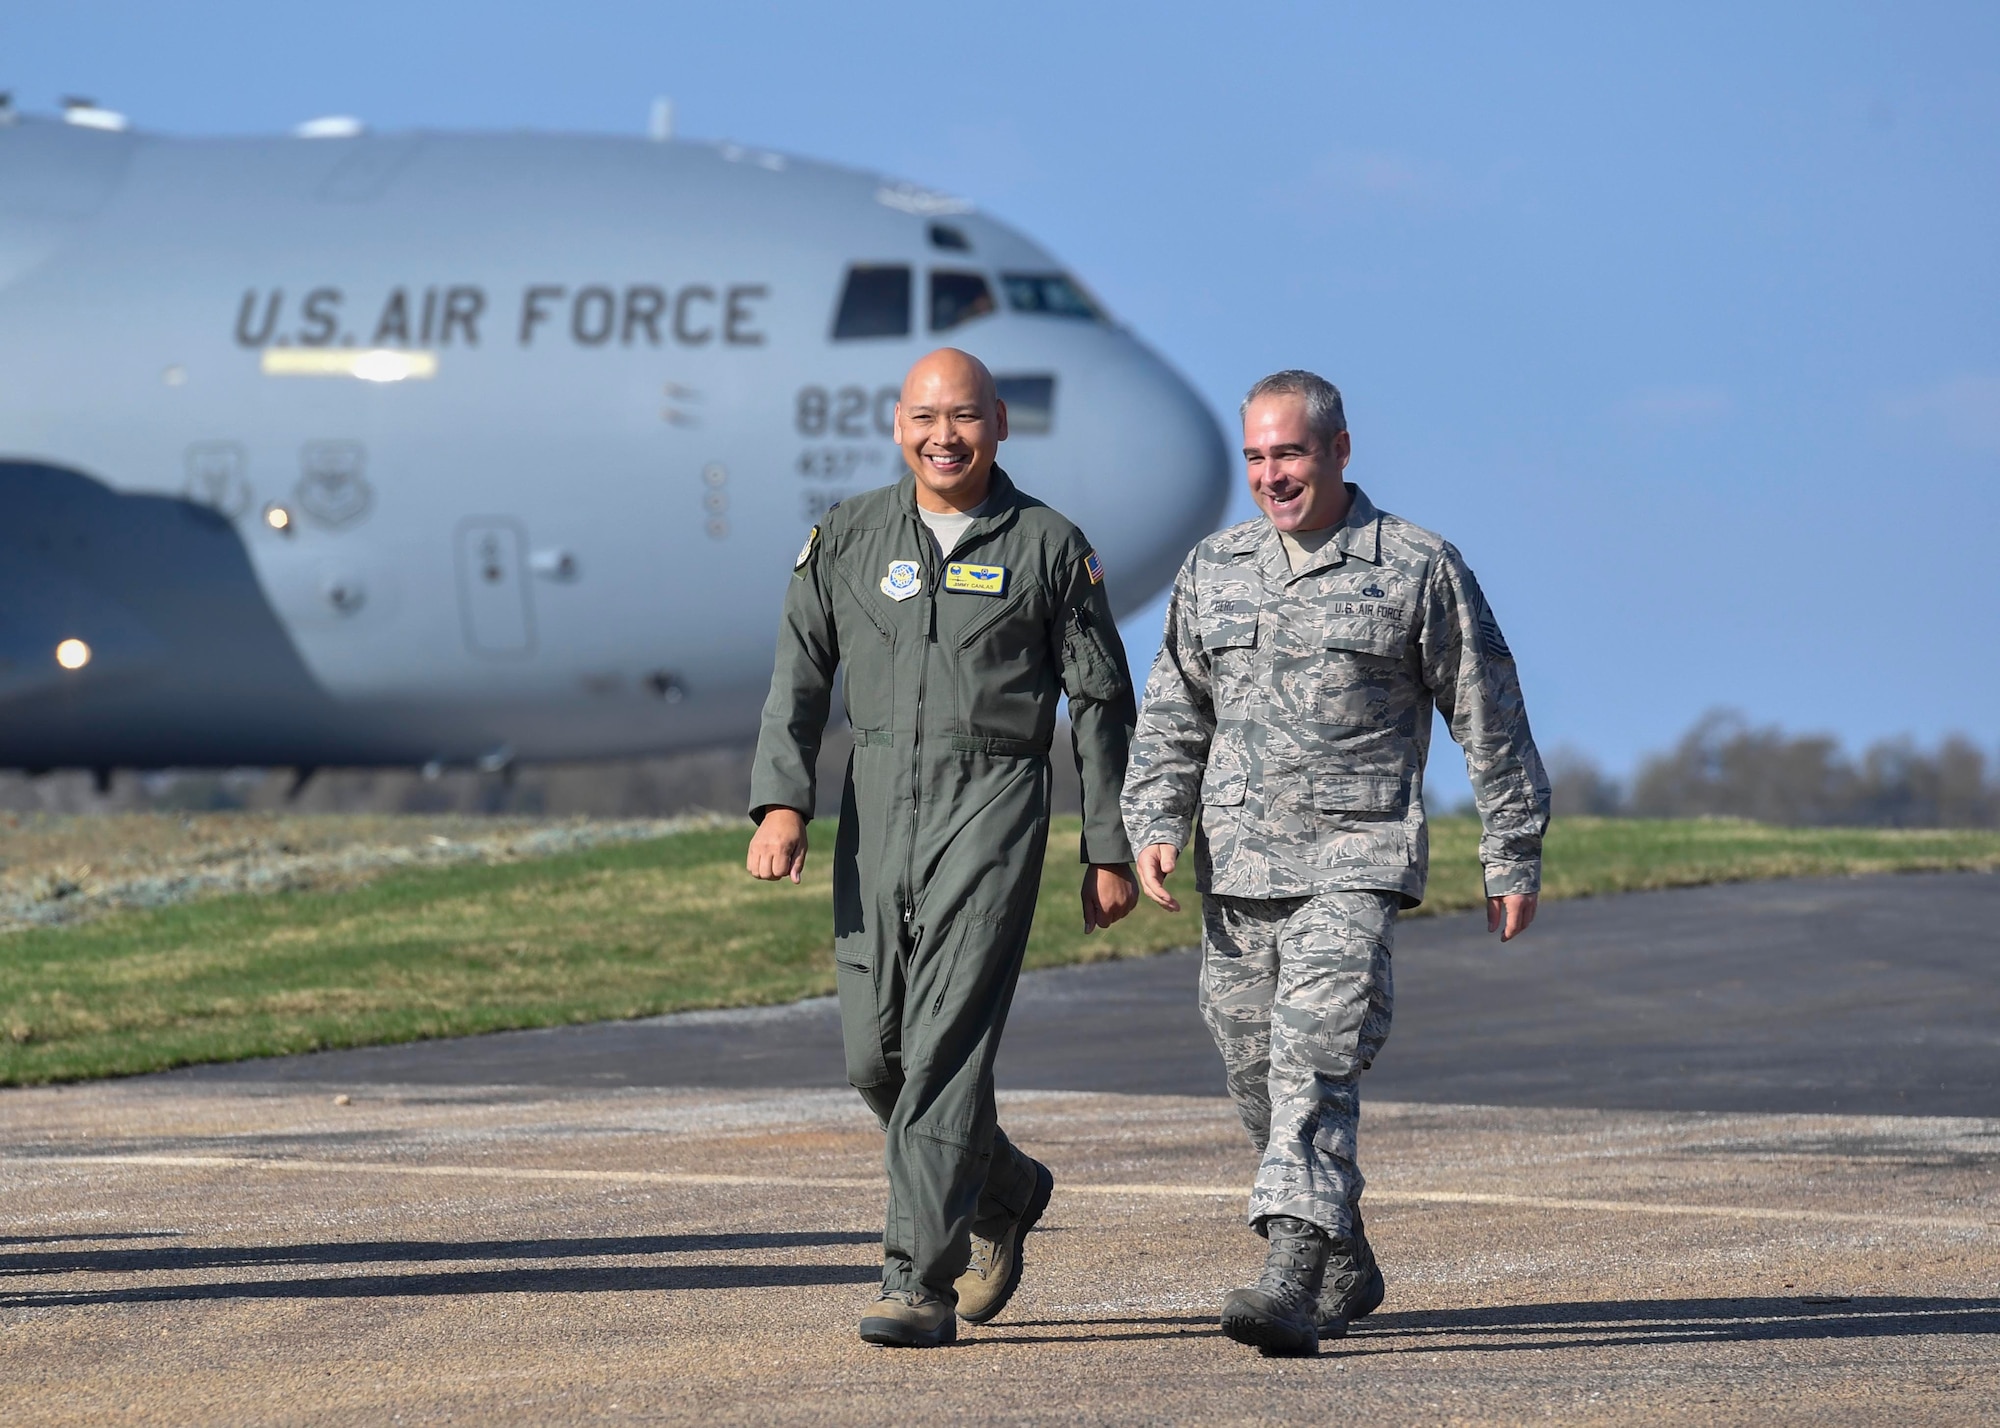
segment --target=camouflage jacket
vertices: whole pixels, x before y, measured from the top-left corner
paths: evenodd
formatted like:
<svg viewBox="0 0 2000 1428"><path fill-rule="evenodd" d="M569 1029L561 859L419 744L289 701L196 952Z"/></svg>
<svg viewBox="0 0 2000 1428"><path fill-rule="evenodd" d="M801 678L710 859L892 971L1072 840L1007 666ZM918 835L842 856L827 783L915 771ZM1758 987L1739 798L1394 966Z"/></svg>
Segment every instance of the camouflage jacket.
<svg viewBox="0 0 2000 1428"><path fill-rule="evenodd" d="M1510 651L1470 569L1450 543L1375 506L1352 484L1352 506L1340 529L1295 576L1275 530L1263 516L1209 536L1191 553L1174 584L1161 648L1147 685L1121 802L1131 846L1184 845L1200 813L1195 865L1201 890L1241 897L1284 897L1350 889L1391 889L1413 907L1424 893L1429 848L1421 788L1435 705L1464 749L1483 829L1480 850L1488 895L1536 892L1551 791L1531 735Z"/></svg>

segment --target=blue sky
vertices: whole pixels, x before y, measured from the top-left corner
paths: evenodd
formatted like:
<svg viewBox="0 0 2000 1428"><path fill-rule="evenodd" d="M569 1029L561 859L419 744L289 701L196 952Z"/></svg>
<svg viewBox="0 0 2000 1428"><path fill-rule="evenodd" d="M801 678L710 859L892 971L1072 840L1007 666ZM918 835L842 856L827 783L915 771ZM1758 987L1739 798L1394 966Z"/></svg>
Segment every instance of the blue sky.
<svg viewBox="0 0 2000 1428"><path fill-rule="evenodd" d="M1320 369L1346 391L1359 479L1381 505L1450 535L1480 572L1517 653L1540 742L1581 746L1621 771L1716 704L1850 740L1963 729L1990 747L2000 735L2000 560L2000 6L1887 4L1399 6L1010 3L1004 6L563 4L115 5L70 2L0 14L0 84L32 109L85 93L157 130L192 133L277 131L318 113L355 112L375 125L640 131L653 95L673 96L681 129L888 171L965 194L1050 245L1226 415L1257 374L1291 364ZM1156 635L1157 618L1132 625L1135 659Z"/></svg>

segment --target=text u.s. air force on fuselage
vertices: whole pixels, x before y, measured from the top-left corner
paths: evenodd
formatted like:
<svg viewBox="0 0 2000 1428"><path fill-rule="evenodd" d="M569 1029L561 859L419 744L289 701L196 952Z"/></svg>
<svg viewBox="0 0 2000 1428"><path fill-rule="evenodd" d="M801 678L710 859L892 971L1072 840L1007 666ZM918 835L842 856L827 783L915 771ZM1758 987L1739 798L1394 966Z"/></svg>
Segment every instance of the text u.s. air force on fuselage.
<svg viewBox="0 0 2000 1428"><path fill-rule="evenodd" d="M694 282L679 287L642 283L529 284L514 292L491 291L479 284L398 285L369 295L331 284L247 289L237 309L233 338L242 347L478 347L485 341L510 342L521 349L563 342L577 347L762 346L766 339L759 323L771 285L758 282Z"/></svg>

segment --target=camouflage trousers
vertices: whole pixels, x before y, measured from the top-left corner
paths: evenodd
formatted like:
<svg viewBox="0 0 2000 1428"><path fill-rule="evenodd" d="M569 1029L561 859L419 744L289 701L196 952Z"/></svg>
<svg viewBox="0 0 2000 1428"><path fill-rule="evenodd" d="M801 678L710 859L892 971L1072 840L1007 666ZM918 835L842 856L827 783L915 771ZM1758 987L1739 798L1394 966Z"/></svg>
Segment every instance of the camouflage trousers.
<svg viewBox="0 0 2000 1428"><path fill-rule="evenodd" d="M1199 1003L1224 1060L1230 1094L1262 1160L1250 1198L1249 1221L1261 1234L1267 1217L1285 1215L1311 1222L1337 1238L1350 1238L1364 1180L1357 1163L1359 1104L1357 1078L1379 1052L1389 1033L1393 1002L1391 955L1400 900L1391 892L1353 891L1283 899L1257 899L1210 895L1203 898L1204 938Z"/></svg>

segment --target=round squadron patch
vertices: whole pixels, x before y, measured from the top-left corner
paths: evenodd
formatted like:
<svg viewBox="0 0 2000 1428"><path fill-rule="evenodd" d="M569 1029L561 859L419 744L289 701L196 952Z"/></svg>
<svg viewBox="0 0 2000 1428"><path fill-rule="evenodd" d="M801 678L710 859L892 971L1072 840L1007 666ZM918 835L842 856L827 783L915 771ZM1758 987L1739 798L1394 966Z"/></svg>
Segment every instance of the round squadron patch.
<svg viewBox="0 0 2000 1428"><path fill-rule="evenodd" d="M902 601L918 594L921 589L921 568L918 562L911 560L894 560L889 563L887 573L879 585L883 593L893 600Z"/></svg>

